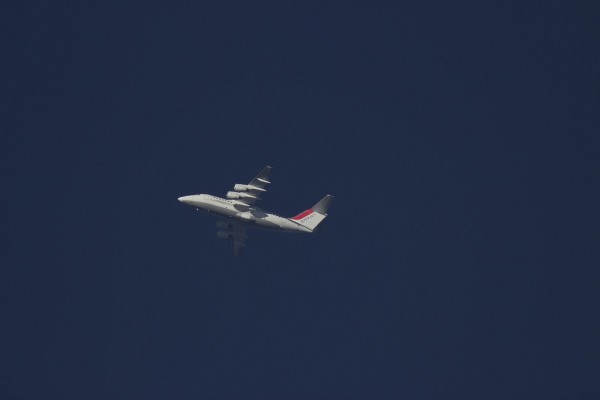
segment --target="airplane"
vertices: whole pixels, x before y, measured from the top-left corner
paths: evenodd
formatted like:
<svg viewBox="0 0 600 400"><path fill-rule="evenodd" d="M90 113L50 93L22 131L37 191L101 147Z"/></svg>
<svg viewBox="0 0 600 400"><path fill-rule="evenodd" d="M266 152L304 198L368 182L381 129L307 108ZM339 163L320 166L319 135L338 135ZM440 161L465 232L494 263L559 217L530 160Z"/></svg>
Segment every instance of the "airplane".
<svg viewBox="0 0 600 400"><path fill-rule="evenodd" d="M233 256L238 257L245 246L246 232L250 227L256 227L284 232L307 233L313 233L319 225L326 218L328 209L333 199L329 194L324 197L312 207L293 217L287 218L263 210L253 205L261 199L260 195L266 191L265 187L270 183L269 176L273 167L267 166L248 184L235 184L232 191L227 192L226 199L206 194L189 195L177 198L179 201L200 210L226 219L217 222L217 237L221 239L231 239L233 248Z"/></svg>

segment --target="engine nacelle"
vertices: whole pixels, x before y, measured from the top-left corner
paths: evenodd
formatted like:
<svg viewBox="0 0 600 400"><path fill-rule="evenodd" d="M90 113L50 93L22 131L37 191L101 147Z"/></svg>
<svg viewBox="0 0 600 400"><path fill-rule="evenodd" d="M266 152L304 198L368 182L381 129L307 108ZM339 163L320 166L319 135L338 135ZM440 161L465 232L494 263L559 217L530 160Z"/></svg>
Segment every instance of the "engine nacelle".
<svg viewBox="0 0 600 400"><path fill-rule="evenodd" d="M226 231L222 231L220 230L218 231L217 232L217 237L220 239L229 239L230 237L230 232Z"/></svg>
<svg viewBox="0 0 600 400"><path fill-rule="evenodd" d="M236 191L241 191L239 192L247 191L248 189L248 185L240 184L235 184L234 189Z"/></svg>
<svg viewBox="0 0 600 400"><path fill-rule="evenodd" d="M235 192L229 191L226 196L227 198L232 199L250 198L251 199L258 199L258 197L249 193L237 192Z"/></svg>
<svg viewBox="0 0 600 400"><path fill-rule="evenodd" d="M221 230L228 230L230 228L230 224L225 221L219 221L216 223L216 227Z"/></svg>

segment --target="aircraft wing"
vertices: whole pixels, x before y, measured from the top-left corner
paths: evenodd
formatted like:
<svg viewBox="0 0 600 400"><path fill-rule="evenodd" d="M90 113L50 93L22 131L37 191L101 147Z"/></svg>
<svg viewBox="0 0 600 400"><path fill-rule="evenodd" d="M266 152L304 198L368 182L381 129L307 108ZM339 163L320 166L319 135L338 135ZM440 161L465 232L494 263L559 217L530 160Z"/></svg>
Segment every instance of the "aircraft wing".
<svg viewBox="0 0 600 400"><path fill-rule="evenodd" d="M241 224L233 223L231 229L231 236L233 253L234 257L238 257L245 246L246 232L247 228Z"/></svg>
<svg viewBox="0 0 600 400"><path fill-rule="evenodd" d="M248 205L252 205L257 201L261 199L260 195L266 191L265 186L271 183L269 179L272 167L266 166L251 182L245 185L243 184L237 184L234 186L234 190L227 193L227 197Z"/></svg>

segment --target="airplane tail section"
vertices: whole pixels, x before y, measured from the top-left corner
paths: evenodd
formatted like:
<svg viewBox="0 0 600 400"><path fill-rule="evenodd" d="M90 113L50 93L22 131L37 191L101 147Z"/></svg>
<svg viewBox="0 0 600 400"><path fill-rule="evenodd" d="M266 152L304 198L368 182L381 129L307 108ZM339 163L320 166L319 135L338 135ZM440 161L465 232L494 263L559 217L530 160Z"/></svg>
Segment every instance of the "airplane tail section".
<svg viewBox="0 0 600 400"><path fill-rule="evenodd" d="M327 195L323 198L311 208L289 219L291 220L313 231L314 231L321 222L325 219L327 215L327 211L330 206L333 199L333 195Z"/></svg>

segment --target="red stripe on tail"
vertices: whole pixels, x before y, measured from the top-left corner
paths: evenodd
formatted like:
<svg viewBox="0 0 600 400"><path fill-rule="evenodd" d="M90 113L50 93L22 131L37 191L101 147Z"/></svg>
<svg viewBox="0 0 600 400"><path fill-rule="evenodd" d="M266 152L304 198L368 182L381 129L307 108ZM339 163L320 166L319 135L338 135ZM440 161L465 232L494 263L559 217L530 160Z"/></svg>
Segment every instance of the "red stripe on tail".
<svg viewBox="0 0 600 400"><path fill-rule="evenodd" d="M308 215L309 215L314 212L313 211L312 209L309 209L301 213L296 216L291 218L293 220L299 220L307 216Z"/></svg>

